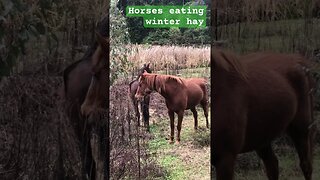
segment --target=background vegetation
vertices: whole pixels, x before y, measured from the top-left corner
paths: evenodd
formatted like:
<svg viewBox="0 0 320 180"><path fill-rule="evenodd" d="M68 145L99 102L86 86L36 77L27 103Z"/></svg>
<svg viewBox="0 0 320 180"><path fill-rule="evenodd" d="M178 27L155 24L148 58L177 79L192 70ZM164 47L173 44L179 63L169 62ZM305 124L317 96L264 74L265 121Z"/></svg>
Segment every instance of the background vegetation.
<svg viewBox="0 0 320 180"><path fill-rule="evenodd" d="M210 44L210 37L209 28L194 29L182 28L160 28L162 29L144 28L143 25L143 18L126 18L127 23L129 31L129 36L132 43L138 43L158 45L197 45ZM212 1L208 0L183 0L179 1L165 0L158 0L160 1L150 0L147 1L143 0L131 0L133 1L120 0L118 4L118 8L123 11L123 14L125 14L125 7L131 5L207 5ZM209 26L210 18L210 7L207 10L207 23Z"/></svg>

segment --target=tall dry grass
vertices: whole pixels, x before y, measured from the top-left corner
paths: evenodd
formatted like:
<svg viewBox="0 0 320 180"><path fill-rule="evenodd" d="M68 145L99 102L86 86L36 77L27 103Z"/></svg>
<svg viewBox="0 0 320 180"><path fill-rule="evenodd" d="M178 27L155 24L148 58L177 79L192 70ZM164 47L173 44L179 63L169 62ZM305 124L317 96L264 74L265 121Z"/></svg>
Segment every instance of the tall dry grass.
<svg viewBox="0 0 320 180"><path fill-rule="evenodd" d="M157 71L167 69L167 68L172 69L192 68L199 67L205 67L209 66L210 58L210 46L200 47L202 48L195 47L165 46L160 46L132 45L127 48L132 49L128 55L128 59L133 65L133 67L141 67L142 64L150 62L154 70Z"/></svg>

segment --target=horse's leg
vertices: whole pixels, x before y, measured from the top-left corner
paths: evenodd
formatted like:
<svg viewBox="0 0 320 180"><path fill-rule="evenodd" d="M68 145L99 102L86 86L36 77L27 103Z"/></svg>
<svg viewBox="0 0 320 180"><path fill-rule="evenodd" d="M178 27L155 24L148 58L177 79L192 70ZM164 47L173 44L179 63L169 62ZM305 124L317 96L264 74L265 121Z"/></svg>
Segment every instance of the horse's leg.
<svg viewBox="0 0 320 180"><path fill-rule="evenodd" d="M256 150L257 153L260 158L262 159L265 166L267 175L269 180L277 180L279 176L278 161L278 160L272 149L271 144L268 145L258 150Z"/></svg>
<svg viewBox="0 0 320 180"><path fill-rule="evenodd" d="M95 171L92 169L95 169L95 164L93 162L92 151L90 143L90 137L87 136L89 133L85 136L84 141L82 145L83 147L83 151L84 155L83 158L83 162L85 166L85 169L86 179L94 179L95 177Z"/></svg>
<svg viewBox="0 0 320 180"><path fill-rule="evenodd" d="M168 112L170 120L170 129L171 131L170 136L169 143L172 144L174 139L174 112L170 110L168 110Z"/></svg>
<svg viewBox="0 0 320 180"><path fill-rule="evenodd" d="M233 179L234 167L236 155L227 153L229 154L225 154L219 157L219 159L216 163L216 170L217 180L231 180Z"/></svg>
<svg viewBox="0 0 320 180"><path fill-rule="evenodd" d="M178 114L178 118L177 131L178 131L177 134L177 139L176 143L179 144L181 139L180 140L180 135L182 124L183 117L184 113L183 109L182 111L180 111L176 114Z"/></svg>
<svg viewBox="0 0 320 180"><path fill-rule="evenodd" d="M311 125L313 121L312 115L313 111L312 105L310 102L309 95L308 97L299 103L299 105L296 116L292 123L290 125L288 129L288 133L289 135L292 139L294 143L296 149L299 156L300 164L300 166L303 172L304 176L306 180L311 180L312 176L312 164L313 156L312 158L314 144L313 144L315 132L315 126Z"/></svg>
<svg viewBox="0 0 320 180"><path fill-rule="evenodd" d="M140 114L138 105L138 101L134 100L133 101L134 106L135 110L135 112L137 119L138 125L140 128Z"/></svg>
<svg viewBox="0 0 320 180"><path fill-rule="evenodd" d="M143 112L144 114L144 98L141 102L140 100L140 111L142 114L142 119L144 128L146 124L145 123L145 118ZM140 115L139 116L140 118Z"/></svg>
<svg viewBox="0 0 320 180"><path fill-rule="evenodd" d="M103 180L104 178L104 171L103 173L104 167L104 162L101 156L101 152L100 151L101 147L97 130L96 128L97 127L93 128L91 132L90 143L92 154L92 156L94 160L95 165L95 169L93 169L93 171L96 177L94 178L97 180Z"/></svg>
<svg viewBox="0 0 320 180"><path fill-rule="evenodd" d="M197 130L198 126L197 112L195 107L193 108L191 108L192 114L193 112L194 120L194 129Z"/></svg>
<svg viewBox="0 0 320 180"><path fill-rule="evenodd" d="M300 161L300 166L303 172L304 176L306 180L311 180L312 176L312 149L313 151L312 133L307 127L306 130L301 132L297 131L295 131L292 129L289 130L289 135L292 139L295 145L295 147L298 153Z"/></svg>
<svg viewBox="0 0 320 180"><path fill-rule="evenodd" d="M150 96L148 95L144 97L143 106L142 111L144 124L146 128L146 131L149 132L149 108Z"/></svg>
<svg viewBox="0 0 320 180"><path fill-rule="evenodd" d="M204 111L204 113L206 120L206 127L209 128L208 117L208 103L207 99L205 99L200 102L200 103Z"/></svg>

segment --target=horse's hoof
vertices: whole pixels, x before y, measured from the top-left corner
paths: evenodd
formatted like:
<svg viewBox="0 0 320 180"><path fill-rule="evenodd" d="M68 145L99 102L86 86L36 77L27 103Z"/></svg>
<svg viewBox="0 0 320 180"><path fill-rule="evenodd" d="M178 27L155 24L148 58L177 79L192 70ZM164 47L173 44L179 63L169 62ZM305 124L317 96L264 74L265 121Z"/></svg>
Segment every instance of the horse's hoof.
<svg viewBox="0 0 320 180"><path fill-rule="evenodd" d="M176 141L176 145L179 145L180 143L180 141Z"/></svg>
<svg viewBox="0 0 320 180"><path fill-rule="evenodd" d="M173 140L169 140L169 142L168 140L169 144L173 144Z"/></svg>

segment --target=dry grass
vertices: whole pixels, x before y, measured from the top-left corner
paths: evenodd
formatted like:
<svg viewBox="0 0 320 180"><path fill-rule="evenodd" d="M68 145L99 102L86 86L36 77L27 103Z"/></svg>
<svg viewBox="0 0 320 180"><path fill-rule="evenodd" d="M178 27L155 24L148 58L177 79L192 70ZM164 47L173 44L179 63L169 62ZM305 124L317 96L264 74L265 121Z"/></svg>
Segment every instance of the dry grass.
<svg viewBox="0 0 320 180"><path fill-rule="evenodd" d="M149 62L153 63L153 68L155 71L162 70L167 68L171 69L175 68L176 69L186 68L205 67L209 65L210 59L210 47L204 47L200 48L194 47L165 46L157 46L135 45L130 46L131 52L128 56L128 60L132 63L134 67L141 67L142 64Z"/></svg>

